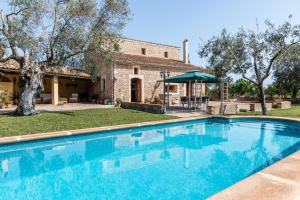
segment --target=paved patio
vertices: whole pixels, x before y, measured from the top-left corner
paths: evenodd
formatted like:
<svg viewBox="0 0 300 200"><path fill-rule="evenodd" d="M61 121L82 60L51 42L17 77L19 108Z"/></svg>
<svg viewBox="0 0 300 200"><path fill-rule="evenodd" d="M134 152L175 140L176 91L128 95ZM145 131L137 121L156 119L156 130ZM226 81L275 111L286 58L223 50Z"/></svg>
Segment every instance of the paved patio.
<svg viewBox="0 0 300 200"><path fill-rule="evenodd" d="M39 111L63 111L76 110L95 109L107 108L111 108L115 107L111 105L106 105L87 103L67 103L69 104L60 105L54 106L56 105L48 104L37 104L36 106L36 110ZM15 105L10 108L4 109L0 109L0 114L14 111L16 108L16 106Z"/></svg>

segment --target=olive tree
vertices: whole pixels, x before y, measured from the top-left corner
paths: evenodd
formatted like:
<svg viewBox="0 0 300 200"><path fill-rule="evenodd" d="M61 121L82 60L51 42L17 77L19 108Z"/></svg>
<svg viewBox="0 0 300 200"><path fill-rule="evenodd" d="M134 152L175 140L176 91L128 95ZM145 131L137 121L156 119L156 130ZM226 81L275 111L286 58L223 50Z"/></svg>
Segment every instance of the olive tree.
<svg viewBox="0 0 300 200"><path fill-rule="evenodd" d="M264 31L260 31L246 30L242 28L235 34L230 34L224 29L219 36L216 36L209 40L203 45L200 46L199 55L203 58L207 58L210 66L220 68L233 73L240 74L245 79L255 84L258 90L258 94L262 108L262 114L267 114L265 99L264 82L271 74L275 63L279 58L282 55L286 52L293 46L299 43L300 25L291 25L291 17L287 22L277 26L267 20L265 22L266 27Z"/></svg>
<svg viewBox="0 0 300 200"><path fill-rule="evenodd" d="M117 49L117 39L121 31L128 19L129 12L127 0L8 0L8 9L1 10L0 25L0 62L6 62L10 60L15 60L20 66L19 77L20 96L15 115L31 115L36 114L35 107L35 97L43 88L43 77L47 68L64 67L69 66L83 69L87 65L85 55L90 52L94 52L101 56L104 60L109 60Z"/></svg>
<svg viewBox="0 0 300 200"><path fill-rule="evenodd" d="M291 94L292 99L296 99L298 94L300 90L300 45L294 45L288 52L284 53L276 63L275 68L274 74L275 84L277 88L281 88L283 94Z"/></svg>

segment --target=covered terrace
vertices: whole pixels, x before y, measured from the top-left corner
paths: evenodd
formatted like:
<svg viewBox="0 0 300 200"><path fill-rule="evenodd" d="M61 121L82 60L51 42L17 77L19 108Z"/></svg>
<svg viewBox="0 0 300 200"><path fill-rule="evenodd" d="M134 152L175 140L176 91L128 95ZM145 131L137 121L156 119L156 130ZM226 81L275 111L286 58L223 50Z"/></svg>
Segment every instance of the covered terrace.
<svg viewBox="0 0 300 200"><path fill-rule="evenodd" d="M54 67L50 68L47 68L43 81L44 83L44 90L37 96L36 101L37 104L51 104L56 105L68 103L92 102L95 95L98 89L98 85L97 82L93 82L90 75L82 71L69 67ZM18 103L20 93L18 83L19 85L19 65L15 61L11 60L5 63L0 63L0 90L7 91L10 95L14 104Z"/></svg>
<svg viewBox="0 0 300 200"><path fill-rule="evenodd" d="M194 70L196 71L189 71L185 73L176 76L170 77L165 79L165 84L169 85L171 83L177 83L186 84L187 88L186 92L186 96L180 96L180 107L175 107L170 105L168 97L169 97L169 91L167 86L164 92L164 111L167 112L176 109L194 112L206 112L208 107L209 97L204 95L205 87L205 83L221 84L221 105L220 112L222 111L222 107L224 100L228 100L228 84L227 80L222 78L218 78L210 74L204 73L200 71ZM187 107L184 106L187 105Z"/></svg>

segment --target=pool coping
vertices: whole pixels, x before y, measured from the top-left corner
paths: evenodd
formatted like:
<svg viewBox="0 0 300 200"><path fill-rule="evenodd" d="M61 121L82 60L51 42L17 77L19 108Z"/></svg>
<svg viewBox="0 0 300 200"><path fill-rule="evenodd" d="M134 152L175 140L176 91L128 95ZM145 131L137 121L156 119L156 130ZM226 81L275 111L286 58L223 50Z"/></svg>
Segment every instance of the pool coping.
<svg viewBox="0 0 300 200"><path fill-rule="evenodd" d="M236 183L213 195L209 199L214 200L229 199L227 200L254 199L270 199L274 200L279 199L295 199L300 196L300 150L291 155ZM238 115L230 115L226 116L199 116L180 118L168 120L153 121L137 123L109 126L62 131L51 132L7 137L0 138L0 145L10 144L37 140L50 139L55 138L89 134L102 132L116 130L145 126L149 126L180 122L211 118L235 119L238 118L250 118L273 119L292 121L296 122L300 122L300 119L295 118L268 116Z"/></svg>
<svg viewBox="0 0 300 200"><path fill-rule="evenodd" d="M234 184L215 194L207 199L212 200L242 200L280 200L299 199L300 195L300 150L267 167ZM254 118L271 119L288 120L286 121L300 122L300 119L291 118L285 117L261 116L218 116L221 118L233 119L236 118Z"/></svg>
<svg viewBox="0 0 300 200"><path fill-rule="evenodd" d="M98 127L79 129L69 130L59 131L49 132L34 134L29 134L18 136L12 136L4 137L0 138L0 145L10 144L17 143L33 141L38 140L51 139L70 136L83 135L103 132L123 129L140 127L145 126L150 126L164 124L180 122L189 121L200 119L204 119L209 118L206 116L196 116L192 117L180 118L166 120L154 121L143 122L127 124Z"/></svg>

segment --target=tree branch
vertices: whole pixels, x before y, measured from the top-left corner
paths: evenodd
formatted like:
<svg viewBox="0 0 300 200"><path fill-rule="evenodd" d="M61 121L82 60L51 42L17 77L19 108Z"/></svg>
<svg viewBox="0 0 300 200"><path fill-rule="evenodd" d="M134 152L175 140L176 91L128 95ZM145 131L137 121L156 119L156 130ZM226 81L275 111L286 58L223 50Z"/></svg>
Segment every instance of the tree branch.
<svg viewBox="0 0 300 200"><path fill-rule="evenodd" d="M1 12L2 28L3 26L2 31L2 32L9 44L10 50L11 48L12 54L13 56L17 57L17 51L16 47L15 42L12 38L13 38L12 35L9 24L9 19L8 15L5 15L5 17L2 9Z"/></svg>
<svg viewBox="0 0 300 200"><path fill-rule="evenodd" d="M53 49L59 37L62 32L66 27L69 23L72 18L71 15L65 22L65 23L58 32L56 36L54 38L51 46L50 47L50 52L54 53L53 52ZM51 59L54 59L54 55L52 53L52 57L50 56Z"/></svg>
<svg viewBox="0 0 300 200"><path fill-rule="evenodd" d="M255 84L256 86L257 84L257 83L251 79L247 77L243 69L242 70L242 65L239 61L235 54L232 52L230 48L228 48L229 51L234 58L237 63L238 70L239 70L242 75L243 78Z"/></svg>
<svg viewBox="0 0 300 200"><path fill-rule="evenodd" d="M265 74L262 79L263 80L265 80L270 75L271 71L271 69L275 60L285 51L287 50L294 45L298 44L300 41L300 40L295 41L297 42L293 42L285 47L286 48L280 48L280 50L278 50L278 52L274 54L274 55L270 60L268 67Z"/></svg>
<svg viewBox="0 0 300 200"><path fill-rule="evenodd" d="M58 13L57 8L59 3L60 3L59 0L56 4L54 11L54 18L53 27L50 38L49 50L50 52L49 51L50 55L47 57L49 57L48 60L53 60L54 55L52 54L54 54L53 47L54 46L53 43L53 38L57 23L57 16L58 14L57 11Z"/></svg>
<svg viewBox="0 0 300 200"><path fill-rule="evenodd" d="M25 10L29 9L29 7L25 7L27 8L20 9L19 11L10 13L6 15L7 18L13 15L18 15Z"/></svg>

